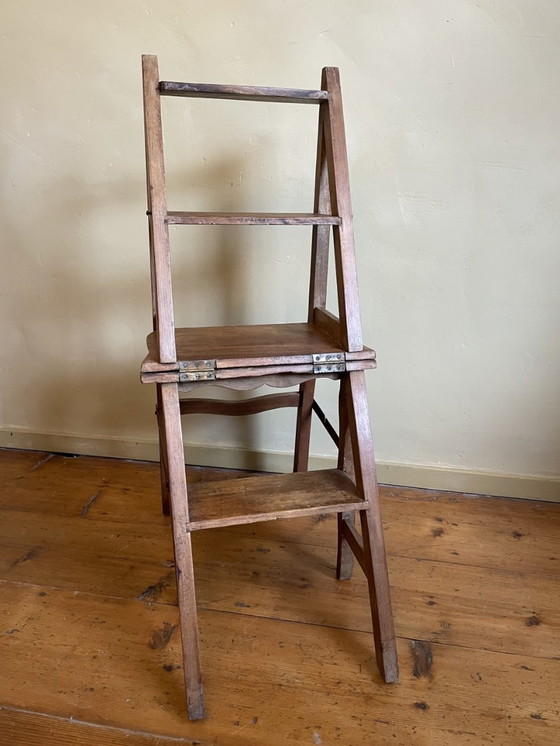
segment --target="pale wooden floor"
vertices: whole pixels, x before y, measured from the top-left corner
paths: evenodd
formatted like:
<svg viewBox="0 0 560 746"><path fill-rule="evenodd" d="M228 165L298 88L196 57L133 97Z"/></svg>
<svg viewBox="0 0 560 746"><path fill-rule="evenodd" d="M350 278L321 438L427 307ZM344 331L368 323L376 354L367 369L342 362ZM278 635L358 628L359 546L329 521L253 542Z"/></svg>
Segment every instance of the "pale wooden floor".
<svg viewBox="0 0 560 746"><path fill-rule="evenodd" d="M185 716L170 533L167 520L160 515L157 468L152 464L83 457L71 458L32 452L0 451L0 744L14 746L199 744L203 746L278 746L288 744L359 746L458 746L463 745L546 746L560 743L559 709L560 687L560 505L392 488L383 489L383 508L401 666L401 684L382 685L373 660L364 580L358 567L351 582L334 580L335 520L295 520L203 532L195 536L202 651L209 716L205 722L189 723Z"/></svg>

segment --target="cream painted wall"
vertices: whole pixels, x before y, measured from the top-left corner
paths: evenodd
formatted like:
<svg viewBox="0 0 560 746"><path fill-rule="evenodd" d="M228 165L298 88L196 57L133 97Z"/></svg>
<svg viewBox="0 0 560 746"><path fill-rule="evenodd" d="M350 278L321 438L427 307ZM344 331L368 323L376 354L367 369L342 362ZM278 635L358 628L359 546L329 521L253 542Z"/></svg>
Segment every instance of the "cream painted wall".
<svg viewBox="0 0 560 746"><path fill-rule="evenodd" d="M340 66L345 102L365 340L378 350L379 370L368 375L378 459L385 463L556 479L560 477L559 313L560 5L549 0L409 0L181 2L22 0L2 5L0 146L2 151L0 424L3 444L38 444L55 435L70 449L86 451L97 438L113 454L137 454L134 445L155 439L152 391L138 383L138 368L150 324L139 54L158 53L162 78L316 88L323 64ZM166 100L170 208L307 210L311 204L316 109L254 104ZM309 231L299 228L182 228L172 231L176 286L183 296L176 313L182 324L245 323L304 318ZM189 442L285 452L292 443L292 416L272 413L251 421L193 417ZM321 392L326 410L334 414L334 387L323 384ZM332 453L327 438L318 433L313 446L315 454Z"/></svg>

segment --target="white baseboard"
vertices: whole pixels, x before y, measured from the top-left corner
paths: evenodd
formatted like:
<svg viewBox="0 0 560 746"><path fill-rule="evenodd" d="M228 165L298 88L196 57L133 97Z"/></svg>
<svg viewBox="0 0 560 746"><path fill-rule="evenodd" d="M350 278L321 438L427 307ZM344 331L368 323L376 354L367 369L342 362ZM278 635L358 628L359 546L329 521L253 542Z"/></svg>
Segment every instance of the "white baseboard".
<svg viewBox="0 0 560 746"><path fill-rule="evenodd" d="M450 467L384 462L377 462L378 480L383 484L449 491L560 502L560 478L552 478L460 469ZM39 432L17 429L0 428L0 447L119 458L155 461L159 458L157 441ZM264 451L250 451L238 448L197 444L188 444L185 448L185 462L195 465L277 472L289 472L292 467L292 454L284 452ZM310 469L331 468L335 462L333 458L317 455L310 458Z"/></svg>

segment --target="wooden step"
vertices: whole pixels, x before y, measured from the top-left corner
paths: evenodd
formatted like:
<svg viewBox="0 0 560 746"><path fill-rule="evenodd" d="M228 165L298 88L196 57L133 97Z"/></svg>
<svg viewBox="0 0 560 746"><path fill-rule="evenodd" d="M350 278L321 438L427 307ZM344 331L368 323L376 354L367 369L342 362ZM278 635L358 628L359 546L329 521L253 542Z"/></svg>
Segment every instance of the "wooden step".
<svg viewBox="0 0 560 746"><path fill-rule="evenodd" d="M341 225L341 218L337 216L314 213L224 213L199 212L169 211L165 220L166 224L198 225Z"/></svg>
<svg viewBox="0 0 560 746"><path fill-rule="evenodd" d="M189 361L207 362L209 366L215 369L217 379L285 372L288 365L291 372L313 372L314 359L317 354L341 355L346 362L346 370L374 368L376 364L375 351L367 347L355 352L347 352L319 324L303 323L186 328L175 328L175 339L177 362L169 363L159 363L156 336L153 332L147 337L148 353L141 366L141 380L145 383L156 382L152 375L179 371L180 365ZM157 378L158 383L177 379ZM258 369L257 373L249 373L247 369Z"/></svg>
<svg viewBox="0 0 560 746"><path fill-rule="evenodd" d="M359 496L355 485L345 473L336 469L274 475L264 475L210 482L199 482L189 486L189 529L197 530L230 525L246 524L292 517L363 509L366 504Z"/></svg>
<svg viewBox="0 0 560 746"><path fill-rule="evenodd" d="M184 327L175 329L175 341L178 360L200 359L215 360L217 368L231 368L266 364L311 363L314 353L336 353L342 351L342 347L317 325L306 323L286 323L282 324L265 324L234 326L204 327ZM177 368L178 363L162 364L157 361L157 344L156 335L152 331L146 339L149 353L142 366L143 372Z"/></svg>
<svg viewBox="0 0 560 746"><path fill-rule="evenodd" d="M308 90L285 88L263 87L232 85L224 85L200 83L192 83L161 81L159 85L159 91L161 95L191 97L252 101L317 104L329 99L328 91L318 90Z"/></svg>

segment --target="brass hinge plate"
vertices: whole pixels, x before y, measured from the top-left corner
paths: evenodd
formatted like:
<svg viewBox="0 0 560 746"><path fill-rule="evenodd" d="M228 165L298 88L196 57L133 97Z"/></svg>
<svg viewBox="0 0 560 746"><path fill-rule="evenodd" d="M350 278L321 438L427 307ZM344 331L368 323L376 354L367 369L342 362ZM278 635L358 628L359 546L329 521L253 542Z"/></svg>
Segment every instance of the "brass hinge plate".
<svg viewBox="0 0 560 746"><path fill-rule="evenodd" d="M201 381L210 380L216 380L216 375L214 371L191 371L189 372L179 373L179 382Z"/></svg>
<svg viewBox="0 0 560 746"><path fill-rule="evenodd" d="M345 354L341 352L339 353L316 353L312 355L313 361L313 372L316 373L346 372L345 358Z"/></svg>
<svg viewBox="0 0 560 746"><path fill-rule="evenodd" d="M195 360L193 361L187 361L179 362L179 381L182 382L194 381L215 380L216 376L215 370L216 364L216 360Z"/></svg>

